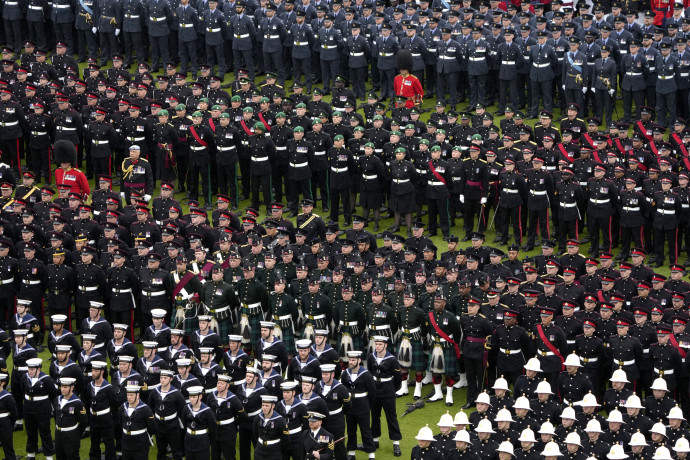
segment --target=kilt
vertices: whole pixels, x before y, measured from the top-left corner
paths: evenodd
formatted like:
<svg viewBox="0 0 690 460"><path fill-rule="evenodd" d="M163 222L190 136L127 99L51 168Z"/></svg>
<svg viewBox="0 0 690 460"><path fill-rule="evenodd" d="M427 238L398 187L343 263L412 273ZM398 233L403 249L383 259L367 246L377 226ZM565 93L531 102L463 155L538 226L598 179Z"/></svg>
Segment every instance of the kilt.
<svg viewBox="0 0 690 460"><path fill-rule="evenodd" d="M454 378L459 372L459 366L458 360L456 356L454 347L451 346L443 348L443 355L445 367L445 375ZM430 351L428 361L428 368L432 367L431 366L431 361L433 349L434 345Z"/></svg>
<svg viewBox="0 0 690 460"><path fill-rule="evenodd" d="M248 320L250 328L250 332L251 344L258 343L261 337L261 322L263 319L263 315L256 315L254 316L248 316ZM248 310L243 307L242 310L242 314L248 315Z"/></svg>
<svg viewBox="0 0 690 460"><path fill-rule="evenodd" d="M185 336L190 338L192 334L199 329L198 317L196 308L191 309L187 310L186 309L184 323L183 321Z"/></svg>
<svg viewBox="0 0 690 460"><path fill-rule="evenodd" d="M365 351L364 341L362 335L363 334L350 334L352 339L353 347L353 351ZM342 337L343 332L338 334L336 350L340 353L340 348Z"/></svg>
<svg viewBox="0 0 690 460"><path fill-rule="evenodd" d="M281 339L285 346L288 355L296 356L297 354L295 344L295 339L293 329L292 327L281 327L282 339Z"/></svg>
<svg viewBox="0 0 690 460"><path fill-rule="evenodd" d="M233 331L232 319L231 316L227 316L227 317L223 319L218 319L216 316L216 320L218 324L218 330L217 332L220 337L222 344L229 344L229 339L228 337ZM216 315L212 314L214 317Z"/></svg>
<svg viewBox="0 0 690 460"><path fill-rule="evenodd" d="M423 371L427 370L427 362L429 359L425 354L421 340L414 340L410 337L411 351L411 359L412 363L409 369L417 371ZM396 343L396 357L402 340L402 336Z"/></svg>
<svg viewBox="0 0 690 460"><path fill-rule="evenodd" d="M403 213L411 213L417 211L417 207L415 195L415 191L410 193L401 195L395 194L391 194L389 201L389 208L394 212L405 214Z"/></svg>
<svg viewBox="0 0 690 460"><path fill-rule="evenodd" d="M360 206L364 209L379 209L383 204L383 194L379 189L374 191L364 191L360 192Z"/></svg>

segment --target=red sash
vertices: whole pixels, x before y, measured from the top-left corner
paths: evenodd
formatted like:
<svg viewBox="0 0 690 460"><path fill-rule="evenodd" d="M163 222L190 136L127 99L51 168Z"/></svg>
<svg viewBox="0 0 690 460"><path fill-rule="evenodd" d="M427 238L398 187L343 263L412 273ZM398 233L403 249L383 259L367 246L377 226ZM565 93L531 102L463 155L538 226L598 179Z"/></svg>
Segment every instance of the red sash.
<svg viewBox="0 0 690 460"><path fill-rule="evenodd" d="M689 153L686 147L677 133L673 133L671 136L676 142L684 156L687 157L689 156Z"/></svg>
<svg viewBox="0 0 690 460"><path fill-rule="evenodd" d="M260 120L264 125L269 132L271 131L271 126L266 122L264 117L262 113L260 112L259 111L258 116Z"/></svg>
<svg viewBox="0 0 690 460"><path fill-rule="evenodd" d="M595 145L593 140L589 134L588 133L584 133L582 137L588 142L590 147L595 148Z"/></svg>
<svg viewBox="0 0 690 460"><path fill-rule="evenodd" d="M605 298L604 298L602 290L598 290L597 293L598 298L600 302L606 302Z"/></svg>
<svg viewBox="0 0 690 460"><path fill-rule="evenodd" d="M559 351L546 337L543 328L540 323L537 327L538 333L545 346L560 359L563 368L564 368L563 364L565 360L562 355Z"/></svg>
<svg viewBox="0 0 690 460"><path fill-rule="evenodd" d="M650 148L657 158L659 157L659 154L658 149L654 142L650 142L649 145Z"/></svg>
<svg viewBox="0 0 690 460"><path fill-rule="evenodd" d="M184 288L189 281L194 277L194 273L188 271L182 278L178 284L175 287L173 291L173 298L177 297L177 296Z"/></svg>
<svg viewBox="0 0 690 460"><path fill-rule="evenodd" d="M620 138L615 138L615 145L622 154L626 154L625 149L621 142Z"/></svg>
<svg viewBox="0 0 690 460"><path fill-rule="evenodd" d="M676 348L677 348L682 358L686 359L687 352L679 346L679 344L675 336L671 333L669 336L671 344Z"/></svg>
<svg viewBox="0 0 690 460"><path fill-rule="evenodd" d="M446 181L436 170L431 159L428 163L430 169L432 173L436 178L439 181L446 185Z"/></svg>
<svg viewBox="0 0 690 460"><path fill-rule="evenodd" d="M227 269L229 267L230 259L231 261L230 256L222 262L221 266L223 269Z"/></svg>
<svg viewBox="0 0 690 460"><path fill-rule="evenodd" d="M190 126L190 131L195 139L198 143L205 147L208 147L208 143L202 139L201 139L193 126Z"/></svg>
<svg viewBox="0 0 690 460"><path fill-rule="evenodd" d="M570 157L570 156L562 143L560 143L559 142L558 147L564 158L564 159L570 163L574 163L574 159Z"/></svg>
<svg viewBox="0 0 690 460"><path fill-rule="evenodd" d="M208 122L210 127L215 134L216 127L215 123L214 123L212 118L210 118Z"/></svg>
<svg viewBox="0 0 690 460"><path fill-rule="evenodd" d="M203 276L204 272L209 272L213 266L215 264L212 262L207 262L202 268L200 272L197 276L198 276L200 280L203 280L204 278Z"/></svg>
<svg viewBox="0 0 690 460"><path fill-rule="evenodd" d="M244 120L241 123L241 125L245 132L248 136L252 136L253 134L253 133L250 128L248 128Z"/></svg>
<svg viewBox="0 0 690 460"><path fill-rule="evenodd" d="M461 357L461 353L460 348L457 342L453 341L444 331L440 329L435 320L433 314L433 312L429 312L429 319L432 326L438 335L449 343L453 345L455 349L456 356L459 360Z"/></svg>
<svg viewBox="0 0 690 460"><path fill-rule="evenodd" d="M646 128L641 121L637 121L636 124L636 126L640 129L640 133L647 138L648 141L651 141L653 138L653 136L651 136L647 135L647 130Z"/></svg>
<svg viewBox="0 0 690 460"><path fill-rule="evenodd" d="M601 164L604 164L604 161L602 161L599 155L599 151L597 150L593 150L592 153L593 159L597 162Z"/></svg>
<svg viewBox="0 0 690 460"><path fill-rule="evenodd" d="M688 171L690 171L690 157L686 156L684 156L683 159L683 163Z"/></svg>

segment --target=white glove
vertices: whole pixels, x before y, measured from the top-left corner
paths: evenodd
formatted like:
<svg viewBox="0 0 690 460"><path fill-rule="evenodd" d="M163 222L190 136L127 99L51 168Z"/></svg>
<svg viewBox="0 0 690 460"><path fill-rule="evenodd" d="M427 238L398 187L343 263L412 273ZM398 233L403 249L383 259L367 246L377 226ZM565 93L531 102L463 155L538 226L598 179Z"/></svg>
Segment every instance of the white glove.
<svg viewBox="0 0 690 460"><path fill-rule="evenodd" d="M485 197L481 198L480 202L481 204L485 204L487 203L487 199L488 198Z"/></svg>
<svg viewBox="0 0 690 460"><path fill-rule="evenodd" d="M584 87L582 89L583 94L586 94L588 90L588 88Z"/></svg>
<svg viewBox="0 0 690 460"><path fill-rule="evenodd" d="M120 195L122 198L125 198L125 193L123 192L121 192Z"/></svg>
<svg viewBox="0 0 690 460"><path fill-rule="evenodd" d="M93 34L96 34L97 33L97 29L96 27L92 27L92 29L91 29Z"/></svg>
<svg viewBox="0 0 690 460"><path fill-rule="evenodd" d="M615 93L616 92L612 89L611 89L608 91L611 97L614 97Z"/></svg>
<svg viewBox="0 0 690 460"><path fill-rule="evenodd" d="M151 195L146 194L144 197L145 202L146 201L150 201L151 199Z"/></svg>
<svg viewBox="0 0 690 460"><path fill-rule="evenodd" d="M566 85L564 83L562 86L563 91L564 90L566 89Z"/></svg>
<svg viewBox="0 0 690 460"><path fill-rule="evenodd" d="M460 201L462 203L464 203L465 202L464 195L459 195Z"/></svg>
<svg viewBox="0 0 690 460"><path fill-rule="evenodd" d="M120 32L120 29L116 29L115 32L115 36L118 36Z"/></svg>

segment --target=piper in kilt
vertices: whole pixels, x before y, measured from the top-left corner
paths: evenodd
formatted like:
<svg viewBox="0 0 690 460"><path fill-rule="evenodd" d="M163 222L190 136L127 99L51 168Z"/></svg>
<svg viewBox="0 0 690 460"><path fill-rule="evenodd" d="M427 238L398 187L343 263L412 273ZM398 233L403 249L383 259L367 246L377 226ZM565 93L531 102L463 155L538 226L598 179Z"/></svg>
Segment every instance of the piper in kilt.
<svg viewBox="0 0 690 460"><path fill-rule="evenodd" d="M224 281L224 274L222 265L217 263L212 267L211 282L204 283L202 287L201 299L208 311L209 315L213 316L218 325L218 334L221 338L224 345L228 344L228 336L232 331L233 326L232 321L232 311L237 308L238 302L234 289L229 284Z"/></svg>
<svg viewBox="0 0 690 460"><path fill-rule="evenodd" d="M373 348L374 336L383 336L388 337L389 341L388 345L392 346L393 338L398 329L398 325L395 313L392 308L383 302L383 291L381 287L377 285L372 289L371 297L372 301L366 308L367 323L368 325L370 338L368 354L373 353Z"/></svg>
<svg viewBox="0 0 690 460"><path fill-rule="evenodd" d="M366 325L366 318L364 309L360 303L353 300L354 291L352 285L348 283L343 283L341 290L342 300L337 301L334 307L333 320L337 334L337 348L340 359L343 364L348 362L348 351L364 351L364 342L362 334Z"/></svg>
<svg viewBox="0 0 690 460"><path fill-rule="evenodd" d="M201 281L187 270L187 257L181 253L175 258L176 270L172 274L173 282L176 286L173 290L173 295L175 299L175 319L173 322L175 328L184 329L186 337L189 337L192 333L198 329L197 310L190 307L192 296L201 292L202 286Z"/></svg>
<svg viewBox="0 0 690 460"><path fill-rule="evenodd" d="M461 331L459 323L455 315L445 310L447 299L445 293L437 291L434 298L434 310L428 314L429 322L429 333L432 347L429 359L429 370L433 373L434 395L429 399L430 403L443 399L442 386L443 373L445 376L447 389L446 404L451 407L453 403L452 391L455 381L454 377L458 374L459 346Z"/></svg>
<svg viewBox="0 0 690 460"><path fill-rule="evenodd" d="M398 308L396 313L401 333L396 343L397 356L401 366L402 378L400 389L396 393L397 397L409 394L407 382L410 370L415 370L415 382L414 399L421 399L422 381L426 368L426 357L424 353L423 338L427 336L428 330L428 320L423 310L416 305L416 295L413 289L409 288L404 293L403 301L404 305Z"/></svg>
<svg viewBox="0 0 690 460"><path fill-rule="evenodd" d="M286 280L280 272L276 276L274 287L275 291L269 295L269 311L275 323L274 336L279 339L284 343L289 359L292 359L296 354L294 331L294 326L298 320L299 316L299 311L298 306L294 298L285 293L286 284Z"/></svg>
<svg viewBox="0 0 690 460"><path fill-rule="evenodd" d="M263 319L263 315L268 306L268 292L266 287L255 278L255 265L252 263L247 263L243 268L243 278L237 282L237 290L241 304L240 333L243 337L242 345L248 355L252 345L260 340L260 323Z"/></svg>
<svg viewBox="0 0 690 460"><path fill-rule="evenodd" d="M308 292L301 295L301 303L304 315L305 324L300 338L314 340L314 330L319 329L328 329L331 321L332 311L330 299L320 291L320 278L314 274L309 280L308 285Z"/></svg>

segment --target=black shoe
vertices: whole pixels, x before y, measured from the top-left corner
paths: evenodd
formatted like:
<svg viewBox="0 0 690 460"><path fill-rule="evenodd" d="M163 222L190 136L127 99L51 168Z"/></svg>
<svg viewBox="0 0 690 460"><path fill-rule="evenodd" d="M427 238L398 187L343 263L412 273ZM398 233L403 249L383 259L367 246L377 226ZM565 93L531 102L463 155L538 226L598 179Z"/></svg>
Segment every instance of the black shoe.
<svg viewBox="0 0 690 460"><path fill-rule="evenodd" d="M295 209L293 209L290 213L289 217L292 218L296 217L298 215L298 211Z"/></svg>
<svg viewBox="0 0 690 460"><path fill-rule="evenodd" d="M412 229L408 227L407 230L407 237L410 238L412 237Z"/></svg>
<svg viewBox="0 0 690 460"><path fill-rule="evenodd" d="M394 444L393 447L394 452L394 456L399 457L402 455L400 447L398 444Z"/></svg>
<svg viewBox="0 0 690 460"><path fill-rule="evenodd" d="M662 260L661 262L657 262L655 265L655 268L658 268L663 267L664 264Z"/></svg>
<svg viewBox="0 0 690 460"><path fill-rule="evenodd" d="M352 224L351 223L350 221L344 221L344 227L348 227Z"/></svg>
<svg viewBox="0 0 690 460"><path fill-rule="evenodd" d="M429 237L433 237L437 236L438 233L437 230L432 230L434 231L429 231L427 236Z"/></svg>
<svg viewBox="0 0 690 460"><path fill-rule="evenodd" d="M379 226L378 222L375 222L372 230L374 231L372 232L378 233L379 231Z"/></svg>
<svg viewBox="0 0 690 460"><path fill-rule="evenodd" d="M44 351L45 351L45 347L41 345L39 345L36 349L37 352L40 353Z"/></svg>
<svg viewBox="0 0 690 460"><path fill-rule="evenodd" d="M463 406L462 405L461 409L469 409L475 406L475 404L470 402L468 402Z"/></svg>
<svg viewBox="0 0 690 460"><path fill-rule="evenodd" d="M470 240L469 236L467 234L466 236L462 238L461 242L466 242Z"/></svg>
<svg viewBox="0 0 690 460"><path fill-rule="evenodd" d="M205 210L207 211L211 211L213 210L213 206L212 205L207 203L204 207Z"/></svg>
<svg viewBox="0 0 690 460"><path fill-rule="evenodd" d="M329 211L329 207L327 206L325 206L322 208L324 213L330 212Z"/></svg>
<svg viewBox="0 0 690 460"><path fill-rule="evenodd" d="M23 424L15 424L13 428L13 432L23 431L24 429L24 428Z"/></svg>
<svg viewBox="0 0 690 460"><path fill-rule="evenodd" d="M390 231L394 233L398 231L399 231L399 225L392 224L394 225L389 226L386 230Z"/></svg>
<svg viewBox="0 0 690 460"><path fill-rule="evenodd" d="M525 244L522 248L523 251L530 251L534 249L534 245L532 244Z"/></svg>

